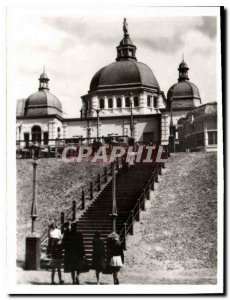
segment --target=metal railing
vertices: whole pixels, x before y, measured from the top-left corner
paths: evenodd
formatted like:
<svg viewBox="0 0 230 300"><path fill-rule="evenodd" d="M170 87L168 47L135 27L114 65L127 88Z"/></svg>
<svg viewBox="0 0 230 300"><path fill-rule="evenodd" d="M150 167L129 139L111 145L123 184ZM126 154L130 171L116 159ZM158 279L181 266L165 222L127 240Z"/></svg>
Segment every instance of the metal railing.
<svg viewBox="0 0 230 300"><path fill-rule="evenodd" d="M65 220L76 221L76 216L77 212L81 212L85 210L93 201L105 187L109 184L112 179L112 164L108 164L100 171L90 180L89 185L83 187L81 193L80 197L76 200L72 201L71 207L66 210L61 212L60 217L60 222L59 227L60 225L61 230L65 221ZM41 236L41 245L43 246L47 245L48 240L49 236L48 230L46 229ZM117 171L122 168L122 164L121 159L116 159L116 169Z"/></svg>
<svg viewBox="0 0 230 300"><path fill-rule="evenodd" d="M145 211L145 203L146 199L150 199L150 190L154 190L154 186L158 181L158 175L162 175L162 168L166 167L165 166L164 163L156 163L156 166L152 173L151 177L149 179L136 203L130 212L130 213L123 226L123 227L119 233L120 239L123 245L124 249L126 249L126 239L128 234L134 235L134 222L136 221L140 221L140 214L141 210Z"/></svg>

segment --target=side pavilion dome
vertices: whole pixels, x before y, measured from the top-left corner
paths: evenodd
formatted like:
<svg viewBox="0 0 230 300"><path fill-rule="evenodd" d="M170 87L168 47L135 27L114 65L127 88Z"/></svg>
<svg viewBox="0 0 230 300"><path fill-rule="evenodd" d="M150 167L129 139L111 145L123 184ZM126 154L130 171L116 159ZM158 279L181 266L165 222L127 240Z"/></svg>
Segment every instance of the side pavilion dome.
<svg viewBox="0 0 230 300"><path fill-rule="evenodd" d="M39 81L39 87L38 92L35 93L31 95L26 99L25 104L25 116L47 115L57 115L62 116L62 105L59 99L49 91L49 89L48 85L49 79L44 70L43 72L40 76Z"/></svg>
<svg viewBox="0 0 230 300"><path fill-rule="evenodd" d="M200 105L201 104L201 100L199 90L197 86L189 80L188 73L189 68L187 64L185 63L183 58L183 60L178 67L179 75L178 82L170 87L167 94L167 98L168 102L172 101L173 109L182 108L180 109L187 108L193 108Z"/></svg>

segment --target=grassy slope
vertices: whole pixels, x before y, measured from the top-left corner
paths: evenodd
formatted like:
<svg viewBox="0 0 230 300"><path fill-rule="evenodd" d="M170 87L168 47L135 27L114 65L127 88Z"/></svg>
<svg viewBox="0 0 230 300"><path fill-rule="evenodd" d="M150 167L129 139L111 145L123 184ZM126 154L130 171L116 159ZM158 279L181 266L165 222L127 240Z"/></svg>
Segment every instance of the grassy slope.
<svg viewBox="0 0 230 300"><path fill-rule="evenodd" d="M216 154L200 154L177 154L171 158L157 184L156 189L152 194L152 200L146 202L147 210L141 213L141 222L135 223L135 236L128 236L127 249L125 253L125 264L121 271L120 282L126 284L211 284L216 283L216 223L217 213L216 204L217 200L216 193L216 169L217 165ZM20 283L45 284L50 283L50 273L46 271L37 272L33 271L28 272L18 269L18 278ZM95 284L96 280L94 270L80 275L81 284ZM101 279L102 284L112 284L112 275L103 275ZM66 284L71 283L70 274L62 274ZM153 285L152 293L156 292Z"/></svg>
<svg viewBox="0 0 230 300"><path fill-rule="evenodd" d="M41 159L38 161L37 174L37 204L38 216L36 224L36 231L40 234L47 228L48 224L56 218L59 220L60 214L64 207L69 209L73 200L77 200L77 197L81 191L81 186L92 178L92 177L99 169L98 165L86 163L82 164L72 164L66 163L59 159L51 158L53 159ZM17 249L17 259L24 259L25 245L25 237L30 233L31 227L31 220L30 216L32 200L32 177L33 175L32 160L17 160Z"/></svg>
<svg viewBox="0 0 230 300"><path fill-rule="evenodd" d="M217 163L216 154L210 154L200 153L198 154L177 154L171 157L166 169L156 190L151 201L151 207L142 217L142 222L136 225L136 233L133 237L129 236L128 249L126 253L126 268L124 268L124 275L134 278L143 276L143 282L151 282L154 272L165 272L163 277L173 271L178 273L193 270L193 274L200 270L201 273L208 274L203 270L208 270L210 277L215 277L216 264L217 228Z"/></svg>

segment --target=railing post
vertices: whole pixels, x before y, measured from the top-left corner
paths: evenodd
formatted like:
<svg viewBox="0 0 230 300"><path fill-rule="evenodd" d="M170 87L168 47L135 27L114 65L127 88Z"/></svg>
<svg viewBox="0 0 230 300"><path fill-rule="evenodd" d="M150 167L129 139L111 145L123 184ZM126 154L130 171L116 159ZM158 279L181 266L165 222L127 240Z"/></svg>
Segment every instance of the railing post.
<svg viewBox="0 0 230 300"><path fill-rule="evenodd" d="M114 163L110 163L109 168L109 172L112 177L112 164Z"/></svg>
<svg viewBox="0 0 230 300"><path fill-rule="evenodd" d="M85 208L85 192L86 191L82 190L82 195L81 199L82 197L81 201L82 199L82 204L81 209L84 210Z"/></svg>
<svg viewBox="0 0 230 300"><path fill-rule="evenodd" d="M116 170L119 170L119 161L117 157L116 162Z"/></svg>
<svg viewBox="0 0 230 300"><path fill-rule="evenodd" d="M133 235L134 233L134 212L135 211L131 210L131 219L130 234Z"/></svg>
<svg viewBox="0 0 230 300"><path fill-rule="evenodd" d="M123 245L124 249L125 251L126 249L126 240L127 230L126 226L127 226L125 222L124 225L124 247Z"/></svg>
<svg viewBox="0 0 230 300"><path fill-rule="evenodd" d="M64 223L64 212L61 212L61 216L60 219L61 219L60 222L62 226Z"/></svg>
<svg viewBox="0 0 230 300"><path fill-rule="evenodd" d="M153 191L153 173L150 180L150 190Z"/></svg>
<svg viewBox="0 0 230 300"><path fill-rule="evenodd" d="M98 182L98 191L102 190L101 189L101 175L102 174L98 173L98 180L97 178Z"/></svg>
<svg viewBox="0 0 230 300"><path fill-rule="evenodd" d="M154 171L152 174L152 191L154 191L154 182L155 184Z"/></svg>
<svg viewBox="0 0 230 300"><path fill-rule="evenodd" d="M137 215L137 221L140 221L140 197L138 200L137 210L138 208Z"/></svg>
<svg viewBox="0 0 230 300"><path fill-rule="evenodd" d="M75 199L72 203L72 221L75 221L76 217L76 203Z"/></svg>
<svg viewBox="0 0 230 300"><path fill-rule="evenodd" d="M107 166L106 168L105 166L104 171L105 183L107 182L108 178Z"/></svg>
<svg viewBox="0 0 230 300"><path fill-rule="evenodd" d="M94 199L93 198L93 181L90 181L90 200Z"/></svg>
<svg viewBox="0 0 230 300"><path fill-rule="evenodd" d="M143 189L143 197L142 210L145 211L145 197L146 199L145 193L145 189Z"/></svg>
<svg viewBox="0 0 230 300"><path fill-rule="evenodd" d="M158 168L156 166L156 171L155 182L158 183Z"/></svg>
<svg viewBox="0 0 230 300"><path fill-rule="evenodd" d="M148 180L148 200L150 200L150 195L151 187L150 180Z"/></svg>
<svg viewBox="0 0 230 300"><path fill-rule="evenodd" d="M64 212L61 212L60 222L61 224L61 233L65 232L64 231ZM50 232L48 229L48 234L49 236L49 232Z"/></svg>
<svg viewBox="0 0 230 300"><path fill-rule="evenodd" d="M160 162L159 167L159 175L162 175L162 164Z"/></svg>

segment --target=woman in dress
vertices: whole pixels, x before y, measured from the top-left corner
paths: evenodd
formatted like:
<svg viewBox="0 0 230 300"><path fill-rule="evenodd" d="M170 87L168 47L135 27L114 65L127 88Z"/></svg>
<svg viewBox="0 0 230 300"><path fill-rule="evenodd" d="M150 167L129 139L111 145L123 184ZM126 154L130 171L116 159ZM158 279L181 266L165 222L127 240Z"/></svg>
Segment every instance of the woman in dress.
<svg viewBox="0 0 230 300"><path fill-rule="evenodd" d="M104 244L102 239L100 237L100 232L96 230L95 235L93 241L93 246L92 263L92 267L95 271L96 273L97 283L99 286L100 282L100 274L105 268L106 267L105 258Z"/></svg>
<svg viewBox="0 0 230 300"><path fill-rule="evenodd" d="M108 259L110 263L110 266L112 269L114 284L117 285L119 284L118 274L119 274L120 269L123 265L124 263L124 259L123 248L121 244L119 239L119 235L114 232L113 232L110 237L110 241L108 245L107 244L108 250Z"/></svg>

